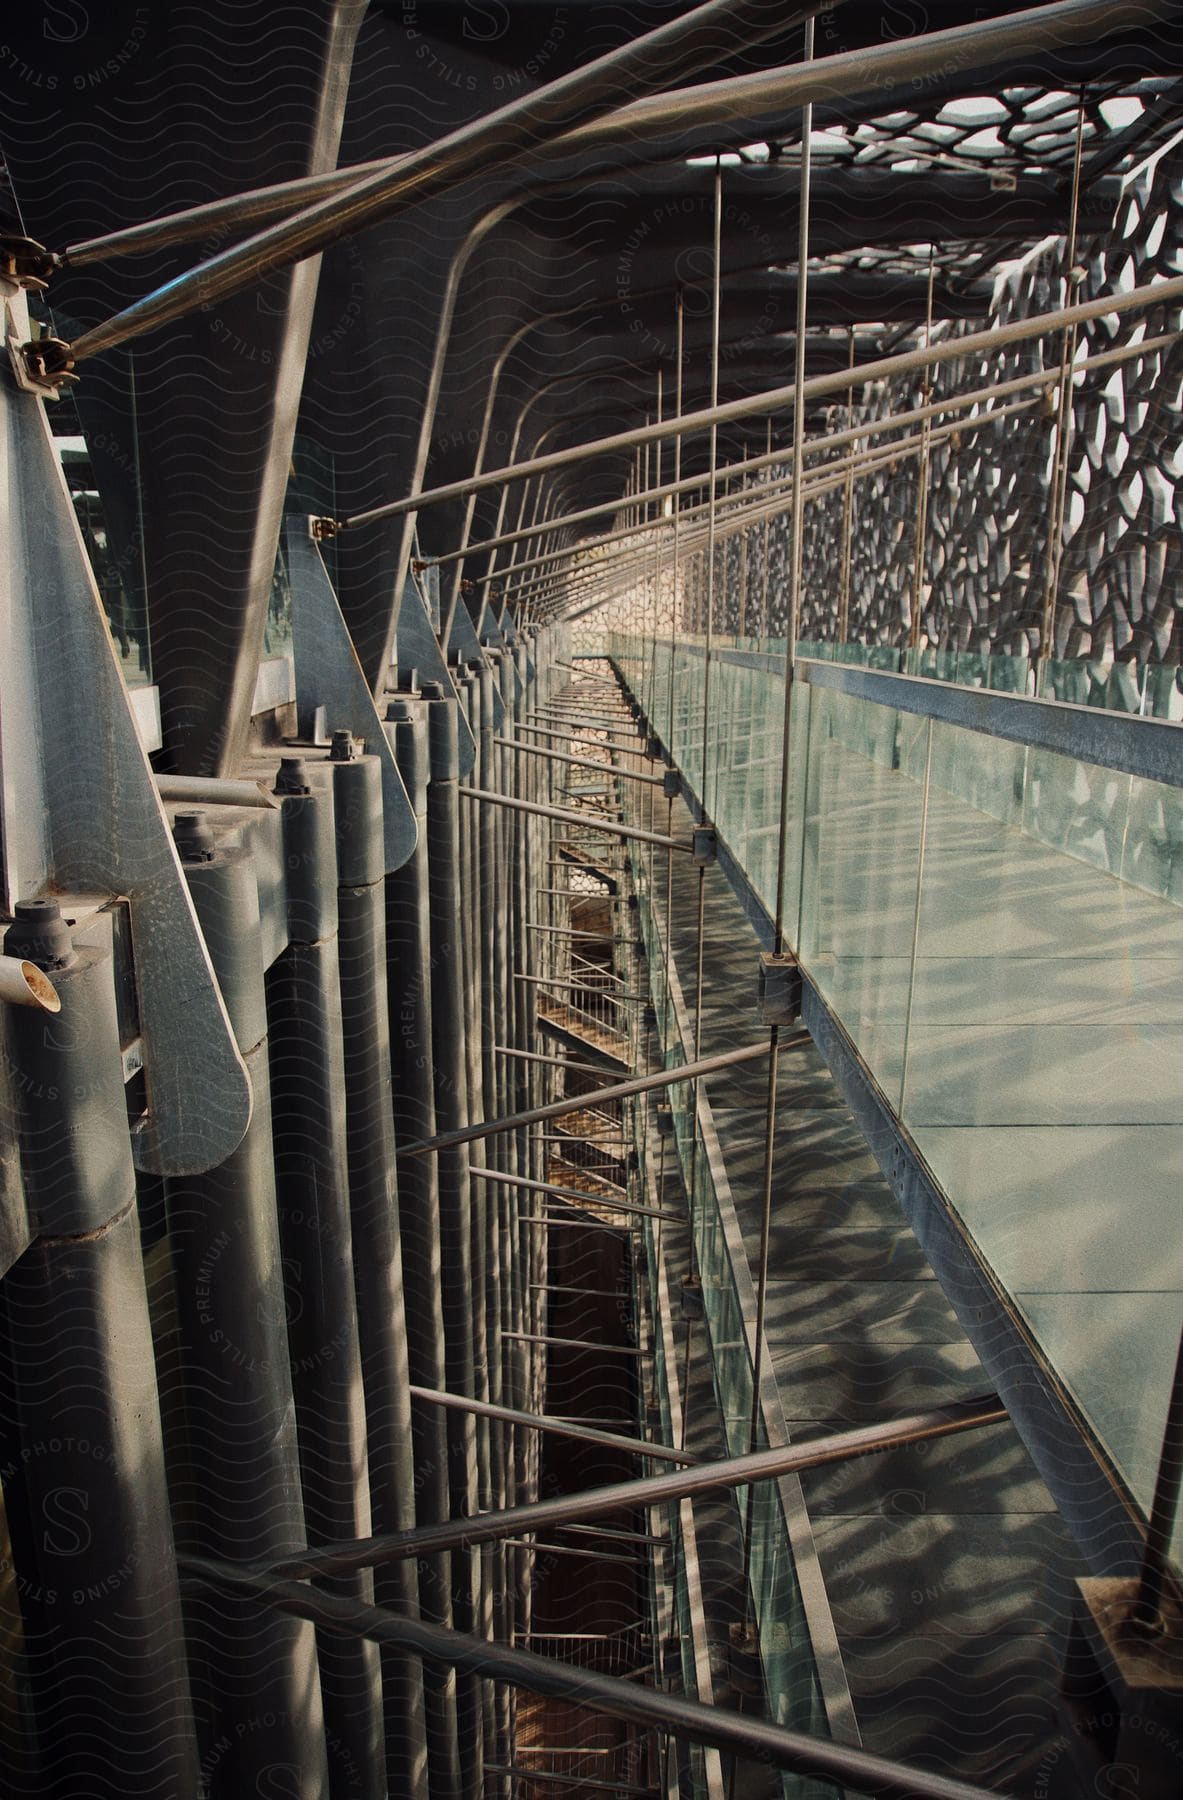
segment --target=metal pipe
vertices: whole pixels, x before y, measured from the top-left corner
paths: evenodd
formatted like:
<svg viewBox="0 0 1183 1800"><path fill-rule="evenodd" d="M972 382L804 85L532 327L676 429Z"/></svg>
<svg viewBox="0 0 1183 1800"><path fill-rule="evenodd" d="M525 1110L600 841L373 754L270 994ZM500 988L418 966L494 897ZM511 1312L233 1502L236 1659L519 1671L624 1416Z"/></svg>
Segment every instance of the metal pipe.
<svg viewBox="0 0 1183 1800"><path fill-rule="evenodd" d="M502 1334L508 1338L551 1346L592 1350L599 1354L640 1358L646 1353L637 1346L617 1346L600 1344L584 1340L550 1336L543 1334L509 1331Z"/></svg>
<svg viewBox="0 0 1183 1800"><path fill-rule="evenodd" d="M1040 635L1037 692L1045 692L1049 662L1054 653L1056 612L1064 545L1064 510L1066 505L1070 442L1074 420L1070 374L1075 363L1076 328L1065 329L1061 357L1061 381L1051 481L1050 505L1046 550L1045 592ZM1083 86L1079 95L1069 223L1064 245L1064 291L1067 296L1084 271L1077 268L1076 255L1085 114L1085 94Z"/></svg>
<svg viewBox="0 0 1183 1800"><path fill-rule="evenodd" d="M556 1197L571 1204L588 1202L609 1207L617 1211L643 1216L677 1219L684 1224L684 1216L676 1211L645 1207L636 1202L615 1198L613 1194L598 1194L566 1188L548 1182L488 1169L474 1167L471 1172L498 1183L539 1192ZM604 1186L612 1185L603 1181Z"/></svg>
<svg viewBox="0 0 1183 1800"><path fill-rule="evenodd" d="M608 709L590 706L573 698L565 701L560 700L536 709L538 716L566 724L572 719L591 728L608 729L616 726L627 727L632 721L631 715L623 708ZM519 570L534 559L530 558L516 565ZM570 548L568 554L574 553Z"/></svg>
<svg viewBox="0 0 1183 1800"><path fill-rule="evenodd" d="M1145 1629L1159 1631L1163 1630L1162 1609L1164 1593L1169 1580L1170 1549L1183 1481L1183 1337L1181 1333L1170 1394L1143 1560L1133 1612L1134 1620Z"/></svg>
<svg viewBox="0 0 1183 1800"><path fill-rule="evenodd" d="M393 1615L331 1593L216 1562L187 1557L181 1568L187 1583L243 1590L278 1608L313 1620L322 1630L369 1637L380 1643L393 1644L473 1675L505 1681L540 1695L569 1700L594 1710L662 1729L693 1742L706 1743L785 1769L829 1779L881 1800L997 1800L983 1789L903 1765L869 1753L732 1712L691 1701L622 1678L597 1674L574 1665Z"/></svg>
<svg viewBox="0 0 1183 1800"><path fill-rule="evenodd" d="M1006 1421L1008 1415L997 1395L989 1394L873 1425L853 1428L802 1444L787 1445L567 1495L472 1518L458 1519L386 1537L311 1548L295 1555L278 1559L265 1570L256 1564L256 1572L304 1580L355 1572L394 1560L493 1541L510 1534L568 1525L686 1498L845 1462L866 1454L932 1440Z"/></svg>
<svg viewBox="0 0 1183 1800"><path fill-rule="evenodd" d="M430 922L431 914L427 822L428 739L427 702L401 701L392 728L396 756L419 826L412 856L387 878L388 994L392 1056L391 1095L396 1141L435 1130ZM442 1296L438 1172L433 1160L409 1163L398 1176L409 1371L411 1378L433 1387L447 1386ZM450 1512L446 1420L439 1412L419 1405L411 1409L418 1519L442 1521ZM449 1799L461 1795L455 1679L428 1678L424 1684L431 1792ZM424 1559L418 1571L421 1614L443 1627L452 1624L450 1558Z"/></svg>
<svg viewBox="0 0 1183 1800"><path fill-rule="evenodd" d="M399 1156L420 1156L450 1144L479 1139L597 1106L607 1102L662 1088L762 1058L768 1054L767 1043L759 1043L686 1063L673 1070L663 1070L640 1076L573 1098L566 1098L503 1118L468 1126L464 1130L437 1134L430 1139L399 1146ZM782 1048L796 1047L811 1041L807 1032L803 1031L786 1040Z"/></svg>
<svg viewBox="0 0 1183 1800"><path fill-rule="evenodd" d="M641 1796L643 1800L651 1800L654 1792L652 1786L641 1787L622 1779L618 1781L596 1779L583 1774L566 1773L562 1774L532 1769L522 1764L485 1764L485 1772L509 1776L518 1781L549 1783L616 1794ZM587 1751L582 1747L569 1749L564 1746L559 1748L562 1754L584 1755Z"/></svg>
<svg viewBox="0 0 1183 1800"><path fill-rule="evenodd" d="M909 649L917 650L920 646L928 509L928 494L932 437L931 426L926 422L922 428L917 475L917 507L912 578L911 617L909 621ZM932 334L935 267L935 246L930 244L926 302L925 343L930 342ZM924 403L932 399L932 372L926 372L922 394ZM1070 394L1071 384L1069 371L1063 371L1063 386Z"/></svg>
<svg viewBox="0 0 1183 1800"><path fill-rule="evenodd" d="M600 1075L604 1073L603 1065L594 1065L570 1060L563 1057L553 1056L498 1045L493 1047L496 1053L517 1059L538 1062L570 1071ZM534 929L546 929L541 926Z"/></svg>
<svg viewBox="0 0 1183 1800"><path fill-rule="evenodd" d="M7 1105L7 1142L37 1234L0 1281L0 1402L6 1515L5 1576L11 1598L6 1640L20 1617L28 1713L9 1746L15 1766L37 1759L38 1769L11 1767L13 1791L104 1796L139 1790L192 1797L201 1783L178 1587L132 1149L127 1130L112 950L81 947L55 978L62 1009L58 1024L18 1007L5 1021L5 1054L15 1075ZM318 1775L325 1758L309 1705L306 1717L275 1734L282 1746L304 1750ZM271 1633L269 1642L303 1640L307 1688L315 1691L316 1671L308 1668L309 1633ZM220 1407L220 1394L185 1381L187 1392L202 1392L207 1413ZM209 1269L206 1294L218 1295L219 1270Z"/></svg>
<svg viewBox="0 0 1183 1800"><path fill-rule="evenodd" d="M461 813L458 798L458 700L441 697L427 700L429 763L426 820L430 906L432 1061L436 1120L446 1141L437 1160L439 1205L440 1277L444 1328L445 1388L475 1396L477 1353L474 1296L473 1200L464 1135L468 1125L464 955L462 902ZM477 1437L474 1418L448 1414L449 1487L453 1517L479 1508ZM459 1684L457 1716L462 1792L473 1792L481 1699L474 1683L466 1679ZM452 1617L462 1629L479 1629L479 1598L469 1557L452 1559Z"/></svg>
<svg viewBox="0 0 1183 1800"><path fill-rule="evenodd" d="M668 529L672 521L664 519L608 535L601 542L623 541L622 548L568 572L561 603L568 607L608 580L617 592L640 559L641 551L631 542L639 532L658 532ZM836 459L811 472L803 485L803 501L813 501L893 464L920 448L920 438L913 434L855 459ZM726 516L716 528L716 539L726 539L747 531L755 524L783 515L786 489L791 500L795 487L791 476L730 498ZM1030 409L1038 402L1026 398L992 410L966 422L944 426L932 432L930 442L942 441L956 432L966 433L982 425L993 425L1010 416ZM682 555L693 554L705 541L704 528L700 525L684 539ZM540 564L552 563L571 552L553 551L531 560ZM705 508L701 505L678 514L680 521L695 519ZM565 616L557 605L550 616Z"/></svg>
<svg viewBox="0 0 1183 1800"><path fill-rule="evenodd" d="M73 361L81 361L241 290L268 273L318 253L356 231L451 190L466 178L510 164L644 93L656 92L678 77L776 33L804 15L798 10L784 17L770 0L706 0L705 4L485 116L456 128L443 138L382 167L211 258L81 336L73 344Z"/></svg>
<svg viewBox="0 0 1183 1800"><path fill-rule="evenodd" d="M546 1434L592 1443L608 1448L680 1464L696 1463L702 1460L696 1453L679 1450L649 1441L593 1429L556 1418L483 1402L436 1390L411 1387L412 1397L438 1406L470 1411L487 1418L498 1419Z"/></svg>
<svg viewBox="0 0 1183 1800"><path fill-rule="evenodd" d="M647 1207L635 1203L618 1200L612 1193L602 1194L593 1192L577 1191L579 1200L585 1203L602 1206L619 1213L634 1217L654 1217L662 1219L673 1219L682 1224L686 1221L681 1214ZM592 1174L592 1178L610 1188L614 1186L606 1177L580 1167L577 1173ZM548 1224L570 1223L559 1214L549 1213L544 1216ZM590 1223L598 1225L602 1222L591 1218ZM567 1204L574 1206L574 1200L568 1200Z"/></svg>
<svg viewBox="0 0 1183 1800"><path fill-rule="evenodd" d="M716 570L716 524L718 493L718 423L712 420L708 435L708 471L706 545L705 651L703 667L701 729L702 794L698 822L705 823L708 817L710 779L709 734L711 720L712 676ZM709 408L718 407L721 306L722 168L720 157L716 157L713 197L710 364L709 369ZM696 1057L700 1049L702 986L702 927L705 868L700 866L698 875L699 893L699 931L698 982L696 994ZM812 44L812 19L806 24L806 44ZM693 1103L697 1110L697 1088Z"/></svg>
<svg viewBox="0 0 1183 1800"><path fill-rule="evenodd" d="M417 1518L400 1212L395 1177L386 915L382 770L375 756L363 756L331 765L337 847L339 976L350 1220L373 1530L409 1528ZM386 1744L386 1782L409 1795L425 1793L428 1759L422 1668L415 1659L387 1650L383 1654L383 1720ZM419 1613L418 1576L411 1566L402 1567L398 1583L375 1582L374 1601L402 1613ZM253 1366L248 1377L252 1386L259 1380Z"/></svg>
<svg viewBox="0 0 1183 1800"><path fill-rule="evenodd" d="M631 449L666 435L681 437L704 432L712 426L793 407L798 394L794 383L687 413L667 421L631 428L423 492L412 501L397 500L340 521L340 529L377 521L414 507L421 507L583 463L588 459ZM1166 303L1183 296L1183 276L1150 283L1073 306L1010 321L992 328L858 364L854 372L856 384L886 380L956 358L989 355L1007 346L1105 316ZM806 380L801 396L806 403L845 389L851 382L851 370L840 367ZM820 67L838 59L820 59Z"/></svg>
<svg viewBox="0 0 1183 1800"><path fill-rule="evenodd" d="M502 736L498 740L520 753L528 754L634 781L661 786L664 777L641 771L629 771L609 763L598 762L590 759L571 756L536 746L518 743L511 738Z"/></svg>
<svg viewBox="0 0 1183 1800"><path fill-rule="evenodd" d="M809 439L804 447L807 457L913 426L942 415L1035 389L1050 392L1061 382L1061 371L1044 369L1020 375L996 384L949 394L930 403ZM1073 373L1092 373L1111 365L1169 348L1181 334L1170 332L1090 356L1084 368ZM719 475L726 480L742 479L764 469L787 462L791 448L782 446L724 466ZM620 513L622 501L618 498L563 515L544 529L547 534ZM509 532L427 561L425 567L440 566L515 542L528 533ZM637 497L650 503L707 486L708 475L698 474L648 488ZM1006 415L1002 408L958 424L955 429L974 429ZM630 527L631 532L657 528L688 516L684 511L667 519L651 520L641 527ZM779 487L791 487L792 476L753 491L760 500ZM860 457L824 465L832 472L857 468ZM846 373L852 385L857 385L857 369L852 362ZM597 537L593 542L596 548L608 539ZM814 477L826 471L813 469L807 472ZM574 545L567 552L573 555L580 546ZM728 500L740 500L741 495L730 495ZM485 585L488 579L484 577L476 585Z"/></svg>
<svg viewBox="0 0 1183 1800"><path fill-rule="evenodd" d="M368 1452L349 1187L335 828L331 789L284 795L282 802L282 845L287 877L288 945L265 974L276 1191L295 1413L306 1528L310 1537L329 1543L370 1515ZM327 1739L362 1768L385 1766L380 1659L323 1638L317 1645Z"/></svg>
<svg viewBox="0 0 1183 1800"><path fill-rule="evenodd" d="M630 940L596 931L579 929L567 926L541 923L534 923L529 929L552 935L562 936L566 939L597 944L605 948L627 945ZM588 962L587 957L581 957L581 961ZM605 968L604 973L610 972Z"/></svg>
<svg viewBox="0 0 1183 1800"><path fill-rule="evenodd" d="M915 453L923 451L923 435L912 433L878 448L830 460L804 472L802 500L815 500ZM617 577L621 568L639 561L642 551L635 541L639 536L669 531L675 520L663 517L607 533L596 540L592 556L567 573L565 600L573 587ZM725 513L716 530L716 538L726 538L747 530L755 523L782 515L786 497L791 503L798 486L791 474L727 496ZM1038 404L1038 394L985 410L967 420L959 419L929 432L929 445L1000 422ZM685 541L684 554L695 550L707 540L700 518L708 507L702 503L679 511L678 523L699 522ZM582 545L544 551L518 567L544 567L579 554ZM1179 340L1178 333L1131 347L1142 357ZM823 446L818 442L804 446L807 457ZM1130 345L1121 351L1120 360L1130 359ZM622 547L605 553L602 547L615 544ZM1044 376L1038 385L1054 387ZM860 436L875 435L869 426ZM1030 377L1022 385L1034 385Z"/></svg>
<svg viewBox="0 0 1183 1800"><path fill-rule="evenodd" d="M618 837L656 844L662 847L692 853L691 844L599 817L594 814L561 809L504 795L491 790L480 789L462 784L458 787L461 795L572 826L586 827Z"/></svg>
<svg viewBox="0 0 1183 1800"><path fill-rule="evenodd" d="M639 1545L662 1545L668 1542L666 1538L647 1533L631 1531L621 1528L594 1526L583 1524L572 1524L566 1528L571 1534Z"/></svg>
<svg viewBox="0 0 1183 1800"><path fill-rule="evenodd" d="M594 720L575 720L567 724L565 729L560 731L553 728L559 721L547 714L539 713L539 717L548 718L548 724L544 726L518 722L516 728L517 735L542 736L556 742L568 742L580 733L587 731L607 731L608 727ZM627 755L636 756L646 756L644 744L639 740L629 743L614 738L600 737L584 747L608 750Z"/></svg>
<svg viewBox="0 0 1183 1800"><path fill-rule="evenodd" d="M48 976L33 963L19 957L0 954L0 1004L32 1008L52 1014L61 1012L61 999Z"/></svg>
<svg viewBox="0 0 1183 1800"><path fill-rule="evenodd" d="M223 805L277 810L280 802L263 782L168 774L157 774L154 779L161 801L191 805Z"/></svg>
<svg viewBox="0 0 1183 1800"><path fill-rule="evenodd" d="M516 727L517 734L523 733L533 736L542 736L556 742L569 742L579 729L599 730L604 728L592 723L585 727L573 726L562 732L544 727L519 722ZM589 747L601 748L625 754L637 756L645 754L644 747L639 741L632 744L627 744L615 739L602 738L594 741Z"/></svg>
<svg viewBox="0 0 1183 1800"><path fill-rule="evenodd" d="M645 996L639 993L620 993L613 989L594 987L586 981L569 981L550 975L538 975L525 971L513 971L513 980L569 992L577 992L593 998L617 1002L643 1002ZM619 981L619 977L613 975L612 979ZM604 970L603 974L608 975L612 972Z"/></svg>

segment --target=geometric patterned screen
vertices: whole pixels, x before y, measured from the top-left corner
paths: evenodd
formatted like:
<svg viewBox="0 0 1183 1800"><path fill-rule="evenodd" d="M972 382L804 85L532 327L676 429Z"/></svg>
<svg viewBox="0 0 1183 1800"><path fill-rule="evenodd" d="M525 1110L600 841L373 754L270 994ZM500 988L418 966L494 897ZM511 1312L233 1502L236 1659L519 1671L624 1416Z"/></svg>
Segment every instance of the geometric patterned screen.
<svg viewBox="0 0 1183 1800"><path fill-rule="evenodd" d="M1138 671L1183 662L1183 448L1178 435L1183 343L1090 374L1092 355L1181 327L1178 305L1094 321L1077 336L1061 568L1056 599L1053 657L1096 664L1138 664ZM1041 404L1017 415L932 442L920 607L920 642L940 651L1032 658L1040 654L1047 585L1056 419L1053 408ZM1072 290L1065 279L1062 239L1003 277L990 317L1002 322L1183 272L1183 147L1176 147L1126 187L1113 232L1080 246ZM919 460L913 452L854 482L851 508L848 642L904 648L911 642ZM785 636L789 525L787 509L769 526L769 576L764 573L764 528L758 525L719 544L716 586L716 630L775 638ZM801 639L834 642L845 534L845 497L841 487L806 504ZM933 369L933 396L983 387L1028 372L1059 369L1064 337L1058 335L1005 348L989 358L955 359ZM922 375L865 388L852 414L844 402L831 407L826 428L833 431L922 404ZM967 334L990 321L936 323L933 338Z"/></svg>

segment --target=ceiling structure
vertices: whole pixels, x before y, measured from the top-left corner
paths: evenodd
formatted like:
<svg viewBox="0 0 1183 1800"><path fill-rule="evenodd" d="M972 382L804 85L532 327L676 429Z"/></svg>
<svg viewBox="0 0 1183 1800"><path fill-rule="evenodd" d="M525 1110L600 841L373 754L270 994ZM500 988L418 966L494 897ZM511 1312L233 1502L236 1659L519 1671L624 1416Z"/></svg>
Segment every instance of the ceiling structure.
<svg viewBox="0 0 1183 1800"><path fill-rule="evenodd" d="M676 295L684 304L685 400L703 392L709 330L714 150L723 155L721 396L753 392L786 380L793 356L800 111L793 110L560 159L480 179L328 249L321 268L291 456L290 506L345 517L472 472L495 362L507 350L488 424L485 463L568 444L643 420L673 388ZM146 22L129 3L110 7L101 42L61 47L73 75L38 85L36 28L18 24L0 80L7 106L4 148L24 230L54 248L322 166L363 162L424 144L686 7L393 5L303 8L290 30L259 0L248 6L170 7ZM1154 23L984 68L952 69L813 109L809 319L811 368L849 353L845 326L857 328L857 350L898 343L924 325L931 263L934 317L982 318L997 270L1067 225L1079 122L1081 134L1080 234L1109 229L1123 173L1170 137L1183 52L1183 19L1169 6ZM92 362L72 401L92 441L96 477L129 566L140 565L170 754L179 770L220 767L241 739L246 667L257 654L267 567L281 499L275 466L302 373L291 361L292 277L285 274ZM328 553L366 674L378 684L407 540L399 518L338 537ZM61 271L45 300L57 335L69 338L234 240L233 229L172 249ZM818 58L905 39L932 24L923 5L845 5L818 18ZM329 154L321 75L326 47L343 22L357 36L347 93L334 94L341 140ZM799 25L686 78L722 80L800 58ZM561 506L574 511L624 488L626 463L592 460L563 478ZM453 501L420 512L415 546L424 557L454 548L467 509ZM490 537L501 509L497 494L477 497L470 537ZM443 355L439 317L447 280L467 249ZM974 22L982 9L958 3L941 8L942 30ZM430 430L421 421L437 356L438 395ZM168 160L143 154L167 120ZM683 446L688 473L706 457L700 438ZM260 44L283 44L282 75ZM464 570L474 580L487 572L479 555ZM236 470L233 501L221 475Z"/></svg>

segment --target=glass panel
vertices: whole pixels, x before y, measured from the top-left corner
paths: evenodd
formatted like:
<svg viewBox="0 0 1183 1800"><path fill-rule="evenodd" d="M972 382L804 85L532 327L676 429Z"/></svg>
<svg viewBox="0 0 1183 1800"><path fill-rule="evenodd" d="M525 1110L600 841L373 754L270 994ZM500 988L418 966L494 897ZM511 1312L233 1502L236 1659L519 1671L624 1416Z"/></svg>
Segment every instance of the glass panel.
<svg viewBox="0 0 1183 1800"><path fill-rule="evenodd" d="M143 559L143 540L139 482L134 452L117 443L110 429L84 435L73 394L69 394L51 410L54 443L80 527L125 681L130 686L144 686L152 680Z"/></svg>
<svg viewBox="0 0 1183 1800"><path fill-rule="evenodd" d="M728 1452L737 1455L749 1449L753 1386L748 1330L722 1206L713 1181L707 1142L694 1109L690 1083L680 1083L668 1089L677 1153L690 1208L716 1391ZM770 1705L777 1720L798 1729L824 1735L827 1727L778 1488L773 1482L751 1490L751 1591ZM645 874L645 852L633 844L629 851L639 903L639 924L645 944L666 1068L673 1068L686 1061L683 1034L688 1029L666 976L663 935L652 905L652 884ZM781 1787L788 1800L821 1800L835 1792L829 1784L785 1775ZM738 1227L732 1213L732 1242L739 1246ZM756 1440L762 1448L768 1443L761 1425Z"/></svg>
<svg viewBox="0 0 1183 1800"><path fill-rule="evenodd" d="M927 722L838 692L819 689L813 692L809 739L809 787L799 954L818 987L854 1038L876 1078L889 1095L898 1095L902 1075L909 975L915 919Z"/></svg>
<svg viewBox="0 0 1183 1800"><path fill-rule="evenodd" d="M1183 1179L1183 982L1177 866L1183 839L1183 798L1178 791L938 723L933 727L933 762L903 1116L924 1158L1144 1509L1149 1505L1183 1310L1183 1251L1177 1227Z"/></svg>

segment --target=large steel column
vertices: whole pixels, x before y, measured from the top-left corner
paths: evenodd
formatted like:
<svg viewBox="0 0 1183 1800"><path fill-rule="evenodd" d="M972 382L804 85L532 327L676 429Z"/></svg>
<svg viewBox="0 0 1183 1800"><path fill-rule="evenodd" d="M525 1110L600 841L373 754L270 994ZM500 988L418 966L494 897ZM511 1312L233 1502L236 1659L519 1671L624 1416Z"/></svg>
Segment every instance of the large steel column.
<svg viewBox="0 0 1183 1800"><path fill-rule="evenodd" d="M307 1538L285 1317L273 1152L263 948L255 867L249 851L217 848L200 815L179 815L177 839L191 894L238 1042L250 1071L255 1105L243 1144L224 1164L205 1174L165 1183L168 1241L176 1308L189 1475L178 1517L178 1544L183 1549L218 1545L228 1560L251 1560ZM328 1795L328 1770L314 1632L281 1627L271 1610L249 1603L249 1596L211 1598L198 1592L187 1599L191 1659L202 1734L203 1770L213 1800L236 1800L276 1767L300 1769L300 1794Z"/></svg>
<svg viewBox="0 0 1183 1800"><path fill-rule="evenodd" d="M437 1130L462 1129L468 1118L468 1083L461 886L462 882L457 706L432 684L426 687L430 770L427 798L427 832L431 938L432 1062ZM446 1387L453 1392L475 1397L473 1270L471 1223L472 1199L466 1145L445 1145L435 1157L437 1165ZM476 1433L472 1416L450 1414L447 1421L449 1482L452 1517L471 1516L478 1508ZM462 1676L458 1696L458 1730L464 1795L479 1796L481 1789L482 1739L480 1683ZM452 1559L452 1608L458 1629L475 1631L479 1621L478 1560L462 1553Z"/></svg>
<svg viewBox="0 0 1183 1800"><path fill-rule="evenodd" d="M377 1530L385 1517L395 1530L414 1524L416 1518L409 1374L391 1084L389 1005L388 1001L382 777L377 758L356 756L349 734L336 733L332 755L337 851L341 1013L343 1026L347 1156L358 1325L365 1396L371 1508ZM384 1718L389 1791L413 1799L427 1794L427 1754L422 1671L414 1657L383 1652ZM412 1618L420 1613L415 1570L408 1568L397 1583L375 1579L375 1602Z"/></svg>
<svg viewBox="0 0 1183 1800"><path fill-rule="evenodd" d="M4 1008L0 1018L10 1116L36 1239L0 1282L0 1470L12 1547L12 1570L20 1603L35 1740L29 1790L52 1800L123 1800L130 1792L157 1800L196 1800L200 1778L188 1683L126 1107L111 950L70 950L68 932L60 928L69 966L52 970L62 1009L57 1017L25 1007Z"/></svg>
<svg viewBox="0 0 1183 1800"><path fill-rule="evenodd" d="M284 758L280 773L287 886L289 944L267 973L267 992L277 1188L293 1381L309 1541L328 1541L370 1515L363 1388L357 1321L349 1201L334 828L331 790L318 770L293 757ZM385 1791L381 1669L378 1657L323 1633L318 1644L333 1799L358 1793L380 1800ZM352 1598L368 1597L355 1583L338 1590Z"/></svg>
<svg viewBox="0 0 1183 1800"><path fill-rule="evenodd" d="M480 823L469 808L462 812L462 891L465 968L465 1030L469 1117L480 1117L484 1106L483 996L487 978L482 956L484 898L480 846ZM470 1177L473 1317L474 1384L476 1397L487 1402L490 1396L488 1333L489 1284L488 1193L485 1182ZM502 1559L486 1550L476 1558L473 1573L478 1585L480 1634L495 1637L494 1595L505 1585L499 1574ZM485 732L483 718L486 688L483 657L470 661L460 692L479 760ZM495 1504L493 1438L496 1427L478 1413L476 1421L478 1504L482 1510ZM498 1760L497 1723L493 1683L483 1682L484 1762Z"/></svg>
<svg viewBox="0 0 1183 1800"><path fill-rule="evenodd" d="M388 992L392 1051L393 1115L396 1140L409 1140L435 1126L427 802L429 762L426 704L409 685L405 696L391 702L388 711L396 758L418 822L418 842L409 861L387 878ZM400 1172L408 1358L413 1383L446 1386L437 1163L435 1157L408 1159ZM457 1677L452 1670L425 1665L424 1680L432 1800L462 1800L456 1716ZM412 1410L416 1511L420 1523L438 1522L450 1516L446 1424L437 1409L414 1403ZM418 1573L421 1612L430 1621L451 1626L451 1557L421 1560Z"/></svg>

